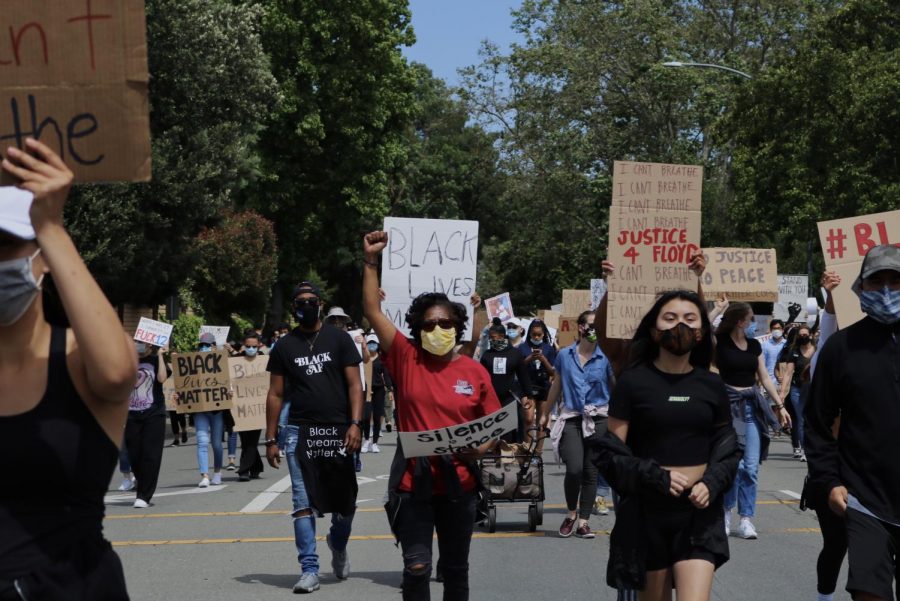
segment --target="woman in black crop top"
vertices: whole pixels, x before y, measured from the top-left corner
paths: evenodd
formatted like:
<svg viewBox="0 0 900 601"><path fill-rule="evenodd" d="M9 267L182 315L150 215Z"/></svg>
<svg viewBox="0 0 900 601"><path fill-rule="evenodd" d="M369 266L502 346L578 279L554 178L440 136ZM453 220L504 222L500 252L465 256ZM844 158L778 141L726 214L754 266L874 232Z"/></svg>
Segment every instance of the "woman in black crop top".
<svg viewBox="0 0 900 601"><path fill-rule="evenodd" d="M0 598L79 601L128 599L121 563L102 533L103 499L116 463L128 411L128 400L136 378L137 366L133 343L122 329L118 316L85 266L63 224L63 209L73 176L58 156L44 145L28 139L25 152L9 149L2 169L20 180L21 189L0 189L0 374L0 456L16 458L4 464L4 485L0 487ZM48 284L51 272L65 316L72 327L49 323L55 312ZM46 492L47 473L55 475L52 495Z"/></svg>
<svg viewBox="0 0 900 601"><path fill-rule="evenodd" d="M643 318L631 343L629 367L624 371L612 393L609 411L609 433L600 440L595 456L599 468L620 495L612 537L607 579L611 587L642 590L641 599L668 599L674 584L678 598L690 591L711 591L714 570L728 560L728 545L723 530L722 495L733 480L740 456L731 422L729 402L722 379L708 370L713 350L711 327L700 296L688 291L675 291L664 294Z"/></svg>
<svg viewBox="0 0 900 601"><path fill-rule="evenodd" d="M747 303L732 303L725 312L716 334L716 364L726 385L731 405L732 422L743 450L743 455L733 487L725 496L725 533L730 533L731 511L736 504L741 518L737 534L743 538L756 539L757 534L751 520L755 511L759 465L767 456L769 437L769 427L776 429L790 425L791 420L783 404L778 401L780 396L767 371L760 342L754 338L755 324L752 308ZM757 381L772 399L776 399L774 414Z"/></svg>

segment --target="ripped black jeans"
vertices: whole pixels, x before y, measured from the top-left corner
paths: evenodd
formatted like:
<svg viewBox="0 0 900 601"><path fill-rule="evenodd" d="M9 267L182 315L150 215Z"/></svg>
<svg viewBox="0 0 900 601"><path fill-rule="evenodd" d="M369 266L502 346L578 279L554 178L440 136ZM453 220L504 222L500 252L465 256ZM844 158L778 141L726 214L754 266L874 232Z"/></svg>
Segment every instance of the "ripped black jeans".
<svg viewBox="0 0 900 601"><path fill-rule="evenodd" d="M445 495L437 495L428 500L416 500L413 494L400 492L401 501L396 522L397 535L403 552L404 566L402 588L403 601L430 601L430 579L432 571L432 542L435 530L437 534L439 557L439 566L444 582L443 601L469 601L468 559L476 512L476 493L466 493L456 499L450 499Z"/></svg>

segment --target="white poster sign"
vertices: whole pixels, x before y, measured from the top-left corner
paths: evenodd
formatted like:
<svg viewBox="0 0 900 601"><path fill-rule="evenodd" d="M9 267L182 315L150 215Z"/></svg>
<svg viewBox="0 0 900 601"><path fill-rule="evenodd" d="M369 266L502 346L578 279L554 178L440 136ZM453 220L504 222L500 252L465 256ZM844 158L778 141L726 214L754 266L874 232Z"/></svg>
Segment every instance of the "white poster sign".
<svg viewBox="0 0 900 601"><path fill-rule="evenodd" d="M591 279L591 301L590 310L595 311L599 305L607 291L607 285L605 280L601 279Z"/></svg>
<svg viewBox="0 0 900 601"><path fill-rule="evenodd" d="M134 336L134 340L160 347L165 347L171 339L173 329L173 325L153 320L142 316Z"/></svg>
<svg viewBox="0 0 900 601"><path fill-rule="evenodd" d="M405 458L452 454L464 448L475 448L518 428L518 412L516 406L512 405L501 409L485 417L463 424L421 432L400 432L399 436Z"/></svg>
<svg viewBox="0 0 900 601"><path fill-rule="evenodd" d="M779 298L773 309L773 317L786 323L797 322L805 322L807 314L806 303L808 296L808 277L804 275L784 275L778 274Z"/></svg>
<svg viewBox="0 0 900 601"><path fill-rule="evenodd" d="M468 322L464 340L472 340L473 309L470 300L475 291L478 251L478 222L472 221L401 218L386 217L383 229L388 233L389 241L383 255L381 285L387 298L382 304L382 311L405 335L409 336L409 330L405 322L405 316L413 299L425 292L444 292L451 300L462 304L467 308Z"/></svg>
<svg viewBox="0 0 900 601"><path fill-rule="evenodd" d="M201 325L200 334L207 333L211 333L215 338L217 347L221 349L226 344L230 328L227 326L219 326Z"/></svg>

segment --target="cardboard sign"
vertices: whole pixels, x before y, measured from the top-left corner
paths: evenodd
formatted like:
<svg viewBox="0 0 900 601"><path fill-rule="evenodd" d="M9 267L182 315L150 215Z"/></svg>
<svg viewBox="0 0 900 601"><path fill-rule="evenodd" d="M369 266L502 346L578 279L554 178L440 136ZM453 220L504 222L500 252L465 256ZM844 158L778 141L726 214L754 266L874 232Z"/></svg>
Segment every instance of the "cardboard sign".
<svg viewBox="0 0 900 601"><path fill-rule="evenodd" d="M591 289L590 291L591 295L590 310L595 311L599 306L603 297L607 291L607 285L605 280L601 279L591 279Z"/></svg>
<svg viewBox="0 0 900 601"><path fill-rule="evenodd" d="M475 291L478 250L478 222L472 221L398 218L386 217L383 228L389 234L389 241L383 255L381 278L381 285L386 294L386 299L382 304L382 311L404 335L409 336L409 330L405 322L405 316L413 299L425 292L438 292L446 294L451 301L460 303L466 307L468 314L468 325L462 339L466 341L471 340L474 309L471 305L471 296Z"/></svg>
<svg viewBox="0 0 900 601"><path fill-rule="evenodd" d="M631 339L642 317L661 292L676 289L697 290L697 277L689 270L690 258L700 250L701 204L703 168L699 166L615 161L613 172L613 189L609 223L609 257L616 269L608 278L609 308L607 318L607 336L611 338Z"/></svg>
<svg viewBox="0 0 900 601"><path fill-rule="evenodd" d="M485 417L463 424L421 432L400 432L399 437L405 458L452 454L464 448L475 448L518 428L518 412L515 404L510 407L505 407Z"/></svg>
<svg viewBox="0 0 900 601"><path fill-rule="evenodd" d="M568 315L578 315L585 311L590 310L591 306L591 290L564 289L562 293L563 305L563 314Z"/></svg>
<svg viewBox="0 0 900 601"><path fill-rule="evenodd" d="M227 342L230 329L228 326L218 326L202 325L199 334L210 333L214 336L216 342L216 346L220 349L224 347Z"/></svg>
<svg viewBox="0 0 900 601"><path fill-rule="evenodd" d="M140 0L29 0L4 3L2 15L4 36L0 48L0 66L4 74L0 86L0 137L3 156L9 144L23 148L26 137L35 137L57 152L74 173L77 181L146 181L150 179L150 153L147 50L144 1Z"/></svg>
<svg viewBox="0 0 900 601"><path fill-rule="evenodd" d="M773 309L773 318L781 320L786 323L806 321L807 313L806 307L808 296L808 277L804 275L778 275L779 287L779 298Z"/></svg>
<svg viewBox="0 0 900 601"><path fill-rule="evenodd" d="M485 305L489 321L492 321L494 317L498 317L504 324L515 316L512 305L509 292L490 298L485 301Z"/></svg>
<svg viewBox="0 0 900 601"><path fill-rule="evenodd" d="M174 382L174 378L170 377L162 385L166 411L177 411L177 406L175 398L176 392Z"/></svg>
<svg viewBox="0 0 900 601"><path fill-rule="evenodd" d="M157 321L142 316L134 335L134 340L160 347L165 347L171 339L173 329L173 325Z"/></svg>
<svg viewBox="0 0 900 601"><path fill-rule="evenodd" d="M818 230L825 261L826 269L834 271L841 277L842 284L833 291L837 319L840 329L845 328L863 318L858 297L850 288L860 274L863 258L872 247L884 244L900 244L900 210L882 213L823 222L818 222Z"/></svg>
<svg viewBox="0 0 900 601"><path fill-rule="evenodd" d="M258 356L254 358L240 357L229 358L229 366L230 378L234 393L231 413L235 423L234 431L263 430L266 426L266 398L269 390L270 376L266 369L268 358Z"/></svg>
<svg viewBox="0 0 900 601"><path fill-rule="evenodd" d="M231 389L228 355L225 351L178 354L173 357L173 376L176 394L176 412L181 413L192 413L227 409L231 409L233 405L229 396Z"/></svg>
<svg viewBox="0 0 900 601"><path fill-rule="evenodd" d="M562 317L560 320L556 340L560 348L563 348L572 344L578 339L578 332L577 317Z"/></svg>
<svg viewBox="0 0 900 601"><path fill-rule="evenodd" d="M538 312L538 317L551 329L558 330L559 328L561 316L560 313L552 310L542 310Z"/></svg>
<svg viewBox="0 0 900 601"><path fill-rule="evenodd" d="M779 296L776 254L773 249L719 248L711 248L703 250L707 260L707 266L702 278L703 292L711 298L725 295L729 301L752 302L777 302Z"/></svg>

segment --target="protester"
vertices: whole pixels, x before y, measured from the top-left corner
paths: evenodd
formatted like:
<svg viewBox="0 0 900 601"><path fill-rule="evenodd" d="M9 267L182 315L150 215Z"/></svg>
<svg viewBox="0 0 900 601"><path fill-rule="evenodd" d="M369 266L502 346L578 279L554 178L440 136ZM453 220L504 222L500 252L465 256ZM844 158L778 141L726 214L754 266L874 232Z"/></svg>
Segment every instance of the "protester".
<svg viewBox="0 0 900 601"><path fill-rule="evenodd" d="M264 466L258 448L260 438L262 433L259 429L242 431L238 433L241 445L241 453L237 470L239 481L244 482L254 479L258 479L264 470ZM262 347L259 334L250 329L245 335L242 349L238 356L243 358L250 365L262 361L259 354Z"/></svg>
<svg viewBox="0 0 900 601"><path fill-rule="evenodd" d="M527 343L522 345L518 349L526 363L531 387L529 395L534 405L535 416L542 415L543 405L547 399L552 380L556 374L553 365L557 356L557 352L551 341L549 329L541 319L533 319L529 325ZM536 450L538 454L542 453L544 436L538 438Z"/></svg>
<svg viewBox="0 0 900 601"><path fill-rule="evenodd" d="M386 399L393 391L393 381L384 366L383 358L378 337L374 334L369 334L366 338L367 349L373 358L372 371L371 400L366 403L363 424L363 440L361 452L381 453L378 443L380 439L382 421L385 417L385 407Z"/></svg>
<svg viewBox="0 0 900 601"><path fill-rule="evenodd" d="M716 332L715 363L725 384L731 404L732 419L743 453L734 484L725 496L725 530L728 535L731 530L731 510L737 505L740 518L738 536L747 539L756 539L758 535L752 522L755 512L759 464L767 458L769 442L769 426L776 428L790 425L790 418L782 403L775 404L775 413L761 393L757 379L773 400L781 398L768 374L762 354L762 345L755 339L756 325L752 309L747 303L730 303Z"/></svg>
<svg viewBox="0 0 900 601"><path fill-rule="evenodd" d="M173 440L172 445L176 446L187 443L188 438L187 427L187 414L177 412L177 411L172 410L168 412L170 420L171 428L173 435Z"/></svg>
<svg viewBox="0 0 900 601"><path fill-rule="evenodd" d="M398 430L412 432L452 426L474 420L498 410L500 405L487 374L479 364L457 350L466 328L466 308L440 293L424 293L413 301L406 316L412 339L408 340L381 311L378 290L378 258L388 242L387 232L372 232L364 238L363 312L378 336L388 369L397 385ZM430 600L429 582L432 569L432 539L437 534L445 601L465 601L469 599L468 558L476 512L477 477L471 462L492 447L492 441L453 456L445 455L407 460L399 443L388 483L389 498L387 506L390 524L402 548L404 564L402 591L404 601Z"/></svg>
<svg viewBox="0 0 900 601"><path fill-rule="evenodd" d="M493 323L489 330L490 348L482 355L480 362L490 375L493 388L502 406L512 406L519 418L517 431L510 433L503 438L509 442L524 442L527 429L535 423L533 412L534 405L530 398L531 384L527 366L520 352L511 346L511 342L508 337L509 329L504 327L498 318L494 318Z"/></svg>
<svg viewBox="0 0 900 601"><path fill-rule="evenodd" d="M128 600L121 562L102 533L104 495L114 471L128 411L128 397L134 386L137 363L133 342L123 331L117 314L89 272L63 224L63 211L74 175L49 147L28 137L24 151L10 147L1 165L8 176L18 179L20 188L0 190L0 359L0 456L4 457L4 484L0 489L0 598L58 601L77 599ZM48 477L53 484L48 494Z"/></svg>
<svg viewBox="0 0 900 601"><path fill-rule="evenodd" d="M524 342L522 335L522 329L517 323L513 321L506 322L506 337L508 338L510 346L514 348L520 347Z"/></svg>
<svg viewBox="0 0 900 601"><path fill-rule="evenodd" d="M601 438L593 458L618 493L607 576L610 587L642 590L641 599L668 599L673 587L679 599L710 599L714 570L729 560L727 539L723 534L722 496L734 479L740 454L731 421L730 403L722 379L709 371L713 350L711 328L701 296L689 291L674 291L663 294L644 317L636 330L630 350L632 360L614 388L609 409L609 432Z"/></svg>
<svg viewBox="0 0 900 601"><path fill-rule="evenodd" d="M812 342L810 327L802 325L797 328L796 338L787 353L785 369L781 372L782 378L779 400L781 404L792 403L796 417L793 422L793 429L796 433L796 442L793 451L793 457L805 462L806 458L803 448L803 401L805 397L801 396L802 380L804 371L809 365L816 348Z"/></svg>
<svg viewBox="0 0 900 601"><path fill-rule="evenodd" d="M126 445L125 446L124 437L119 450L118 461L119 470L122 476L122 481L118 488L119 491L127 492L133 490L136 484L136 480L132 471L132 467L130 462Z"/></svg>
<svg viewBox="0 0 900 601"><path fill-rule="evenodd" d="M778 319L771 319L769 326L769 338L762 345L762 351L767 372L772 381L777 387L780 380L777 378L775 373L779 357L785 347L786 341L784 335L784 324L782 320ZM778 399L769 399L774 403L780 403L780 398Z"/></svg>
<svg viewBox="0 0 900 601"><path fill-rule="evenodd" d="M293 588L295 593L310 593L319 589L319 561L316 544L316 516L332 512L331 529L325 540L332 553L332 567L337 578L349 578L350 564L347 546L355 513L357 488L352 456L360 449L363 396L359 367L360 355L351 338L344 331L321 321L322 294L315 284L304 280L293 290L292 311L300 325L289 334L281 338L269 357L270 386L267 398L266 454L269 464L278 470L280 463L276 434L283 401L290 401L288 424L285 428L284 449L291 479L295 541L302 573ZM310 425L339 433L344 439L340 457L321 457L325 465L301 452L301 427L306 431ZM326 478L318 478L320 469L329 471Z"/></svg>
<svg viewBox="0 0 900 601"><path fill-rule="evenodd" d="M135 477L136 497L133 506L141 509L149 507L157 485L165 440L165 401L162 386L171 374L161 353L156 348L137 341L135 345L138 358L137 380L129 399L129 411L125 431L125 444Z"/></svg>
<svg viewBox="0 0 900 601"><path fill-rule="evenodd" d="M865 318L833 334L819 354L805 415L807 422L805 442L811 484L828 494L828 506L845 520L849 555L849 574L846 588L856 601L893 600L900 541L900 463L896 458L897 434L900 424L900 393L897 386L897 329L900 322L900 248L884 245L873 247L865 256L860 273L852 288L859 298ZM837 437L833 430L840 419Z"/></svg>

